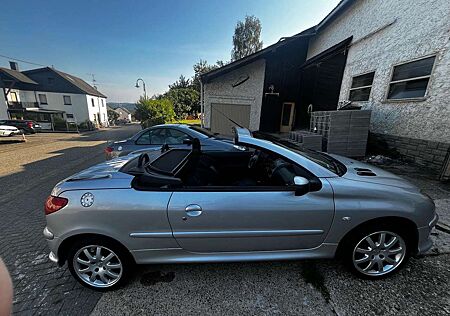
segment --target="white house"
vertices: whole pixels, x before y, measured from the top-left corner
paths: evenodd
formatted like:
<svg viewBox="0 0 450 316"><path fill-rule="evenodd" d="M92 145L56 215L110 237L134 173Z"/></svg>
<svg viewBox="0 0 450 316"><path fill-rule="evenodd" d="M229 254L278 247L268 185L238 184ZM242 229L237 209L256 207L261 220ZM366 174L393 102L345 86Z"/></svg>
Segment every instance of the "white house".
<svg viewBox="0 0 450 316"><path fill-rule="evenodd" d="M252 129L267 132L277 132L295 129L309 129L309 111L326 111L338 109L341 102L350 100L353 104L372 111L371 138L398 152L402 156L440 172L443 178L450 177L450 79L450 39L449 34L450 0L342 0L319 24L291 37L283 38L278 42L256 53L212 71L201 76L203 89L202 104L204 111L204 125L215 132L228 133L231 123L228 118Z"/></svg>
<svg viewBox="0 0 450 316"><path fill-rule="evenodd" d="M80 78L49 67L19 72L16 63L10 63L12 69L0 68L0 86L3 91L0 97L0 118L18 118L31 119L41 123L44 128L51 129L54 118L61 118L69 122L80 124L89 121L99 126L108 126L108 122L106 106L106 96Z"/></svg>

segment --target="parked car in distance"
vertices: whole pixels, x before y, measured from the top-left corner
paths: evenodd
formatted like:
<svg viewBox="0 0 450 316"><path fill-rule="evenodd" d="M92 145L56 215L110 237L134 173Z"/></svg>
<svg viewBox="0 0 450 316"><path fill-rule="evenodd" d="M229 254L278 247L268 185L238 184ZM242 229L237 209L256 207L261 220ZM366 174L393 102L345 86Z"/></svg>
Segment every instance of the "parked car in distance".
<svg viewBox="0 0 450 316"><path fill-rule="evenodd" d="M41 130L41 126L37 123L35 121L29 120L0 120L0 125L4 125L13 126L19 129L20 132L29 134L33 134L40 130Z"/></svg>
<svg viewBox="0 0 450 316"><path fill-rule="evenodd" d="M235 144L244 148L238 151L202 151L200 139L194 138L190 149L178 148L122 157L94 166L57 184L45 204L47 226L43 229L50 248L50 259L62 265L66 262L73 276L83 285L98 290L106 290L118 286L125 281L134 264L251 261L342 257L350 270L360 277L372 279L382 278L399 270L411 255L422 254L431 248L430 232L438 220L433 201L412 184L395 175L368 164L338 156L309 151L301 151L256 138L246 129L236 128Z"/></svg>
<svg viewBox="0 0 450 316"><path fill-rule="evenodd" d="M153 150L161 149L162 145L166 145L170 148L183 148L187 149L191 146L184 141L198 138L204 151L226 150L235 150L235 146L231 140L219 138L214 134L203 128L196 126L184 124L165 124L163 125L157 125L143 130L128 139L114 142L108 145L105 149L105 154L107 160L121 156L134 152Z"/></svg>
<svg viewBox="0 0 450 316"><path fill-rule="evenodd" d="M6 125L0 125L0 136L11 136L15 135L20 134L19 130L15 127Z"/></svg>

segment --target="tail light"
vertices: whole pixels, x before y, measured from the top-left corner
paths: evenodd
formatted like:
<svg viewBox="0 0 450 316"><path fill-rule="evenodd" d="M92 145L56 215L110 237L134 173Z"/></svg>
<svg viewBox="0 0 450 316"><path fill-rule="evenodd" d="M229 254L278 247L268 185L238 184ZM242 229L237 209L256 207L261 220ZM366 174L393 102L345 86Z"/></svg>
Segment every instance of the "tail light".
<svg viewBox="0 0 450 316"><path fill-rule="evenodd" d="M105 148L105 153L112 153L113 152L113 148L108 146L108 147Z"/></svg>
<svg viewBox="0 0 450 316"><path fill-rule="evenodd" d="M32 122L28 122L26 123L29 128L33 128L33 123Z"/></svg>
<svg viewBox="0 0 450 316"><path fill-rule="evenodd" d="M44 210L45 208L45 214L48 215L50 214L58 211L64 207L68 204L68 199L60 197L50 196L46 199Z"/></svg>

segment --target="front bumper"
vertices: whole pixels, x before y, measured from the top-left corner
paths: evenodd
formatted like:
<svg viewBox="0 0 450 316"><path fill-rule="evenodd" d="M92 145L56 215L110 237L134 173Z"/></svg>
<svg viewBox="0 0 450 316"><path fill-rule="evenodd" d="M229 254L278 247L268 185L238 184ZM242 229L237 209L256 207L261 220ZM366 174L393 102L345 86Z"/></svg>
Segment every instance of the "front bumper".
<svg viewBox="0 0 450 316"><path fill-rule="evenodd" d="M418 229L418 244L417 255L422 255L432 248L433 245L433 241L431 239L430 235L432 230L437 223L439 219L439 216L435 213L434 217L433 218L429 223L427 226L422 227Z"/></svg>

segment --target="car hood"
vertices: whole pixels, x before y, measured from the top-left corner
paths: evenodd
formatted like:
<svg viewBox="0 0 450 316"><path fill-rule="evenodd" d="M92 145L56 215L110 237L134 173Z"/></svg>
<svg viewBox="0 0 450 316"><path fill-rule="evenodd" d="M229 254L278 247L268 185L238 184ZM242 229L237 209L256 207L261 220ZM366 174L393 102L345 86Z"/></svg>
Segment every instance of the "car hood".
<svg viewBox="0 0 450 316"><path fill-rule="evenodd" d="M365 163L338 155L328 154L346 166L347 171L342 177L346 179L362 182L384 185L399 187L403 188L408 189L418 190L417 187L410 182L392 173L379 168L367 163Z"/></svg>

